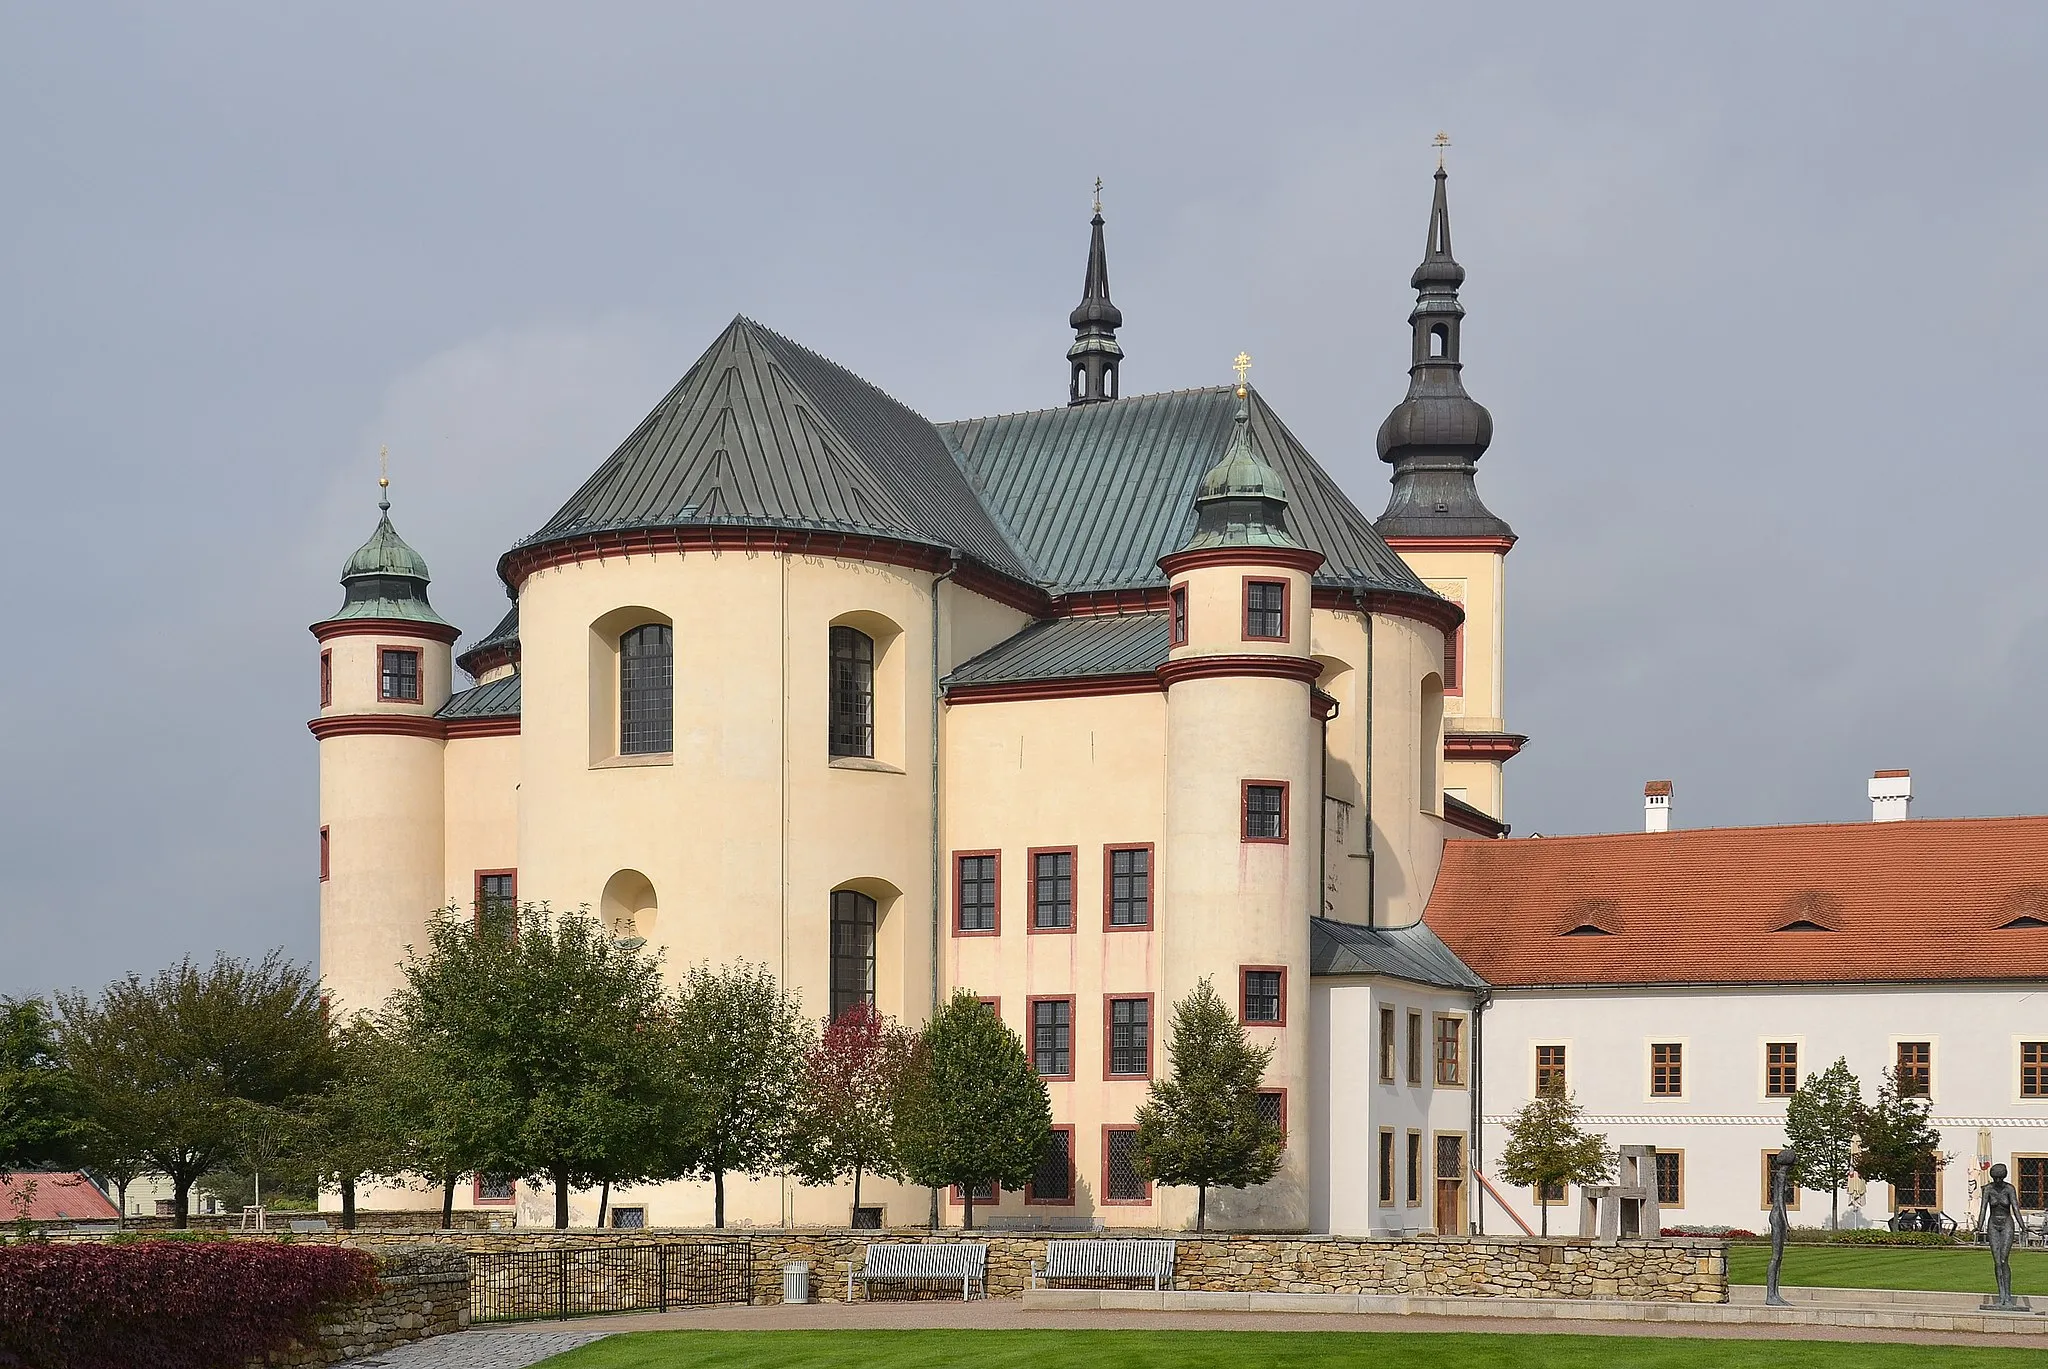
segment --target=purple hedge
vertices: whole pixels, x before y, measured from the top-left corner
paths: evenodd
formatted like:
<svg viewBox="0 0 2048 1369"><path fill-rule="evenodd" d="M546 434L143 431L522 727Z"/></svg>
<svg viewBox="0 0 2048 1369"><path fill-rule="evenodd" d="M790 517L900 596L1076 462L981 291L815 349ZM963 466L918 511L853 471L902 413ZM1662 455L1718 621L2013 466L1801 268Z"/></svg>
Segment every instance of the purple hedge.
<svg viewBox="0 0 2048 1369"><path fill-rule="evenodd" d="M376 1264L366 1252L345 1247L221 1241L147 1241L133 1244L22 1244L0 1247L0 1367L15 1369L234 1369L310 1334L321 1310L367 1297L376 1289Z"/></svg>

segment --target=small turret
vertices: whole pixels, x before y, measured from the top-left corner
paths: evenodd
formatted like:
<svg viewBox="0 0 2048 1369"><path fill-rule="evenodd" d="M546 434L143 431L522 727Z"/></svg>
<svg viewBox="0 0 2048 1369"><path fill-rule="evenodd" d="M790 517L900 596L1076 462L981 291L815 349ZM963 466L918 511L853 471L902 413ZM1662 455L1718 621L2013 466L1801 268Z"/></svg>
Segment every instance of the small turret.
<svg viewBox="0 0 2048 1369"><path fill-rule="evenodd" d="M427 594L431 579L426 561L397 534L389 515L388 478L380 478L380 522L369 538L346 561L340 574L345 598L340 608L318 626L355 619L401 620L443 627L449 626L432 607Z"/></svg>
<svg viewBox="0 0 2048 1369"><path fill-rule="evenodd" d="M1120 310L1111 302L1107 274L1104 226L1100 198L1101 183L1098 178L1091 230L1091 242L1081 303L1070 313L1070 325L1078 336L1067 352L1070 368L1070 406L1116 399L1118 395L1118 369L1123 355L1115 334L1123 320Z"/></svg>

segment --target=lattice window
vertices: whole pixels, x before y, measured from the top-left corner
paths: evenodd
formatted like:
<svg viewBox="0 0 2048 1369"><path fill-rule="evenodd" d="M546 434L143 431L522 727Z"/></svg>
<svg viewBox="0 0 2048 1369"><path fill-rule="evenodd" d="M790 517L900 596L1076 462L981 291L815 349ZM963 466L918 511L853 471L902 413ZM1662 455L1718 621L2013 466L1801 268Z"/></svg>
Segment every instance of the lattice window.
<svg viewBox="0 0 2048 1369"><path fill-rule="evenodd" d="M2048 1097L2048 1041L2021 1042L2020 1093L2022 1097L2031 1098Z"/></svg>
<svg viewBox="0 0 2048 1369"><path fill-rule="evenodd" d="M1285 1092L1280 1090L1262 1090L1256 1096L1255 1108L1260 1121L1266 1125L1279 1129L1284 1133L1285 1127Z"/></svg>
<svg viewBox="0 0 2048 1369"><path fill-rule="evenodd" d="M1150 1073L1149 1046L1149 1000L1141 998L1111 999L1109 1015L1109 1074L1124 1076L1142 1076Z"/></svg>
<svg viewBox="0 0 2048 1369"><path fill-rule="evenodd" d="M1109 924L1114 927L1149 926L1151 907L1151 849L1141 848L1112 848L1108 857L1109 899Z"/></svg>
<svg viewBox="0 0 2048 1369"><path fill-rule="evenodd" d="M2021 1156L2014 1159L2015 1179L2020 1208L2031 1211L2048 1209L2048 1156Z"/></svg>
<svg viewBox="0 0 2048 1369"><path fill-rule="evenodd" d="M1436 1018L1435 1031L1435 1082L1440 1085L1459 1085L1462 1081L1462 1019L1455 1016L1441 1015Z"/></svg>
<svg viewBox="0 0 2048 1369"><path fill-rule="evenodd" d="M673 750L673 629L667 624L649 624L626 631L621 637L619 670L620 754L663 754Z"/></svg>
<svg viewBox="0 0 2048 1369"><path fill-rule="evenodd" d="M868 635L848 626L833 626L829 633L830 754L834 756L873 757L874 643Z"/></svg>
<svg viewBox="0 0 2048 1369"><path fill-rule="evenodd" d="M830 1009L833 1020L857 1004L875 1003L877 903L873 898L854 890L837 890L831 894L829 930L831 953Z"/></svg>
<svg viewBox="0 0 2048 1369"><path fill-rule="evenodd" d="M1565 1204L1568 1200L1567 1184L1563 1181L1549 1181L1539 1187L1538 1202L1545 1206Z"/></svg>
<svg viewBox="0 0 2048 1369"><path fill-rule="evenodd" d="M1893 1184L1894 1209L1933 1208L1939 1206L1938 1189L1939 1170L1931 1163Z"/></svg>
<svg viewBox="0 0 2048 1369"><path fill-rule="evenodd" d="M509 1203L516 1200L516 1181L513 1176L484 1174L477 1177L475 1191L475 1201L487 1203Z"/></svg>
<svg viewBox="0 0 2048 1369"><path fill-rule="evenodd" d="M1683 1152L1660 1150L1654 1154L1657 1199L1660 1206L1676 1208L1683 1206Z"/></svg>
<svg viewBox="0 0 2048 1369"><path fill-rule="evenodd" d="M1566 1072L1567 1047L1560 1045L1540 1045L1536 1047L1535 1092L1538 1096L1563 1092L1567 1089Z"/></svg>
<svg viewBox="0 0 2048 1369"><path fill-rule="evenodd" d="M1931 1097L1931 1042L1899 1042L1896 1048L1895 1082L1901 1097Z"/></svg>
<svg viewBox="0 0 2048 1369"><path fill-rule="evenodd" d="M611 1215L611 1227L619 1229L643 1229L647 1226L645 1206L622 1206L613 1209Z"/></svg>
<svg viewBox="0 0 2048 1369"><path fill-rule="evenodd" d="M1143 1202L1150 1198L1150 1184L1138 1171L1135 1164L1137 1133L1135 1128L1112 1128L1105 1133L1105 1187L1107 1200L1114 1202Z"/></svg>
<svg viewBox="0 0 2048 1369"><path fill-rule="evenodd" d="M516 911L516 875L511 872L480 873L476 878L476 913L479 919L504 917Z"/></svg>
<svg viewBox="0 0 2048 1369"><path fill-rule="evenodd" d="M1378 1016L1378 1040L1379 1078L1381 1082L1392 1083L1395 1077L1395 1055L1396 1013L1392 1007L1381 1007Z"/></svg>
<svg viewBox="0 0 2048 1369"><path fill-rule="evenodd" d="M1033 926L1045 930L1063 930L1073 927L1074 871L1074 854L1070 851L1039 852L1033 856Z"/></svg>
<svg viewBox="0 0 2048 1369"><path fill-rule="evenodd" d="M996 930L997 898L997 858L993 855L963 855L957 859L957 904L958 930L965 932L983 932Z"/></svg>
<svg viewBox="0 0 2048 1369"><path fill-rule="evenodd" d="M884 1212L882 1207L863 1205L854 1209L852 1213L852 1225L854 1229L875 1230L883 1229Z"/></svg>
<svg viewBox="0 0 2048 1369"><path fill-rule="evenodd" d="M1188 602L1186 587L1175 587L1170 591L1171 613L1171 628L1170 645L1184 645L1188 640Z"/></svg>
<svg viewBox="0 0 2048 1369"><path fill-rule="evenodd" d="M417 702L421 701L420 664L421 651L405 648L385 648L380 651L380 699L384 701Z"/></svg>
<svg viewBox="0 0 2048 1369"><path fill-rule="evenodd" d="M1027 1202L1050 1203L1065 1203L1073 1200L1072 1130L1061 1126L1050 1132L1047 1146L1030 1181L1027 1191Z"/></svg>
<svg viewBox="0 0 2048 1369"><path fill-rule="evenodd" d="M1394 1182L1396 1139L1394 1132L1382 1129L1379 1134L1378 1163L1378 1201L1383 1205L1391 1206L1394 1201Z"/></svg>
<svg viewBox="0 0 2048 1369"><path fill-rule="evenodd" d="M1032 1004L1032 1056L1034 1069L1042 1076L1068 1078L1072 1077L1072 999L1036 999Z"/></svg>
<svg viewBox="0 0 2048 1369"><path fill-rule="evenodd" d="M1279 581L1250 580L1245 583L1245 625L1244 636L1248 639L1278 640L1286 638L1286 583Z"/></svg>
<svg viewBox="0 0 2048 1369"><path fill-rule="evenodd" d="M1424 1027L1422 1013L1412 1012L1408 1015L1407 1024L1406 1079L1409 1084L1419 1086L1423 1081Z"/></svg>
<svg viewBox="0 0 2048 1369"><path fill-rule="evenodd" d="M1247 1023L1277 1024L1283 1022L1283 972L1276 970L1247 970L1243 972L1242 991L1242 1018Z"/></svg>
<svg viewBox="0 0 2048 1369"><path fill-rule="evenodd" d="M1280 841L1285 839L1285 787L1277 784L1246 784L1244 788L1243 837L1249 841Z"/></svg>
<svg viewBox="0 0 2048 1369"><path fill-rule="evenodd" d="M1680 1097L1683 1093L1683 1047L1681 1043L1654 1043L1651 1048L1651 1095L1657 1097Z"/></svg>
<svg viewBox="0 0 2048 1369"><path fill-rule="evenodd" d="M1790 1097L1798 1088L1799 1048L1796 1042L1767 1043L1765 1093L1771 1097Z"/></svg>
<svg viewBox="0 0 2048 1369"><path fill-rule="evenodd" d="M1441 1180L1462 1180L1464 1171L1463 1147L1464 1139L1460 1134L1439 1134L1435 1141L1435 1176Z"/></svg>
<svg viewBox="0 0 2048 1369"><path fill-rule="evenodd" d="M1407 1134L1405 1185L1405 1203L1410 1206L1419 1206L1422 1201L1423 1169L1423 1138L1420 1132L1412 1131Z"/></svg>

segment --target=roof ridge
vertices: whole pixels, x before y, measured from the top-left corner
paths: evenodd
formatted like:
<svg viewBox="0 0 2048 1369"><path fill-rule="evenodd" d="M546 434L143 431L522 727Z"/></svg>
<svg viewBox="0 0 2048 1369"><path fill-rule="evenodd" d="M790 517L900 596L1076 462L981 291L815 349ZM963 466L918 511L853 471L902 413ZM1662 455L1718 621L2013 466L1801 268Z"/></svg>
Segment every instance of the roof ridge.
<svg viewBox="0 0 2048 1369"><path fill-rule="evenodd" d="M1534 832L1513 842L1515 846L1537 841L1552 845L1565 842L1592 842L1681 839L1705 835L1768 832L1854 830L1878 831L1895 828L1922 829L1933 826L2026 822L2048 822L2048 813L1915 818L1899 823L1848 820L1823 823L1769 823L1710 827L1676 828L1662 832L1627 831L1546 835Z"/></svg>
<svg viewBox="0 0 2048 1369"><path fill-rule="evenodd" d="M1083 409L1131 404L1146 400L1161 399L1212 393L1234 392L1234 387L1227 385L1192 387L1135 395L1124 395L1102 406L1080 406L1064 404L1028 410L1006 411L947 420L927 420L940 430L971 423L1058 413L1078 412Z"/></svg>
<svg viewBox="0 0 2048 1369"><path fill-rule="evenodd" d="M936 427L930 419L883 387L791 337L742 313L735 315L735 322L765 334L776 342L786 345L814 360L846 376L866 388L874 391L927 424ZM790 382L809 396L809 390L792 376ZM817 400L812 396L814 407Z"/></svg>

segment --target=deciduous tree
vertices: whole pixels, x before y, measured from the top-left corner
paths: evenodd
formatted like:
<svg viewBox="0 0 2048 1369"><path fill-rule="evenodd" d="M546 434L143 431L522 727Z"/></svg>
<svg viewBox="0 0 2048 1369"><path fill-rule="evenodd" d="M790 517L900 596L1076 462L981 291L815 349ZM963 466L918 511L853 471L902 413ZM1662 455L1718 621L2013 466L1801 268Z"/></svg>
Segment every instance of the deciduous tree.
<svg viewBox="0 0 2048 1369"><path fill-rule="evenodd" d="M0 1169L33 1168L76 1159L87 1130L84 1101L72 1074L61 1059L54 1017L42 999L0 997Z"/></svg>
<svg viewBox="0 0 2048 1369"><path fill-rule="evenodd" d="M1152 1082L1147 1102L1136 1113L1135 1163L1141 1175L1159 1184L1198 1188L1196 1231L1206 1230L1206 1193L1211 1186L1239 1188L1265 1183L1277 1172L1285 1149L1280 1125L1261 1119L1258 1108L1259 1088L1275 1047L1252 1048L1243 1027L1206 978L1174 1006L1168 1048L1172 1074Z"/></svg>
<svg viewBox="0 0 2048 1369"><path fill-rule="evenodd" d="M1863 1109L1857 1128L1860 1143L1853 1166L1863 1179L1887 1183L1895 1188L1941 1162L1939 1150L1941 1134L1929 1124L1931 1101L1924 1095L1900 1095L1894 1070L1883 1070L1876 1102Z"/></svg>
<svg viewBox="0 0 2048 1369"><path fill-rule="evenodd" d="M1028 1182L1051 1139L1051 1111L1046 1087L1033 1068L1017 1035L983 1002L963 988L933 1016L917 1040L897 1098L894 1135L903 1170L915 1182L932 1187L959 1186L965 1197L964 1225L972 1229L974 1188L988 1183L1018 1187Z"/></svg>
<svg viewBox="0 0 2048 1369"><path fill-rule="evenodd" d="M816 1034L795 997L785 993L768 968L743 961L718 969L702 964L691 969L675 1000L673 1037L676 1075L693 1106L693 1124L686 1135L684 1172L713 1181L714 1225L723 1228L726 1174L764 1175L775 1172L794 1159L798 1103L806 1057Z"/></svg>
<svg viewBox="0 0 2048 1369"><path fill-rule="evenodd" d="M1542 1235L1546 1235L1549 1206L1541 1201L1546 1190L1565 1184L1595 1184L1607 1181L1615 1161L1607 1148L1605 1135L1583 1131L1578 1124L1583 1111L1572 1094L1561 1088L1547 1089L1522 1107L1509 1124L1507 1142L1500 1160L1500 1175L1511 1183L1530 1187L1538 1199Z"/></svg>
<svg viewBox="0 0 2048 1369"><path fill-rule="evenodd" d="M1845 1058L1838 1058L1826 1071L1808 1076L1787 1102L1785 1132L1798 1157L1796 1178L1801 1187L1831 1192L1830 1228L1838 1226L1839 1193L1855 1166L1856 1140L1864 1115L1860 1081L1847 1066Z"/></svg>
<svg viewBox="0 0 2048 1369"><path fill-rule="evenodd" d="M806 1054L801 1083L792 1169L805 1183L824 1184L852 1177L851 1210L858 1213L863 1175L901 1178L892 1131L894 1102L911 1049L911 1035L863 1001L840 1013Z"/></svg>

